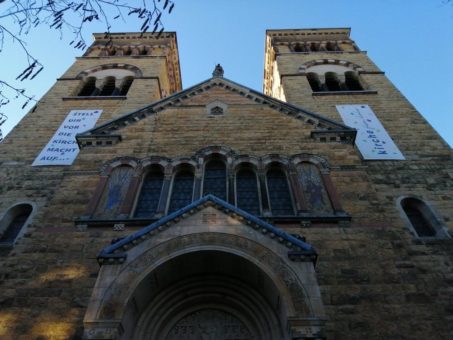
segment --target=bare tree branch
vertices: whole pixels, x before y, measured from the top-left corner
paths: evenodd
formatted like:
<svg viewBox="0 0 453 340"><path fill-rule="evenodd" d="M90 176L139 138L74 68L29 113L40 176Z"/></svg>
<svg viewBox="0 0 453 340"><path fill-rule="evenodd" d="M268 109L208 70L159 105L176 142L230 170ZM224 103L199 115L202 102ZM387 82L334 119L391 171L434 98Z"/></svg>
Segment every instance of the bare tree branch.
<svg viewBox="0 0 453 340"><path fill-rule="evenodd" d="M43 64L33 56L32 52L28 48L24 37L36 28L43 25L59 32L61 36L69 34L72 38L69 44L78 49L85 49L87 44L82 34L88 25L95 22L102 23L105 27L106 35L110 34L113 23L119 19L125 21L131 16L139 19L140 25L139 29L142 33L149 31L162 33L164 27L161 20L164 12L171 13L175 3L171 0L35 0L0 0L0 54L7 43L18 43L22 52L26 57L26 64L21 72L16 77L17 81L33 80L43 69ZM13 100L21 98L25 100L24 107L30 102L34 100L32 96L27 95L24 89L13 86L9 80L0 78L0 107L5 106ZM6 119L6 115L1 113L0 128Z"/></svg>

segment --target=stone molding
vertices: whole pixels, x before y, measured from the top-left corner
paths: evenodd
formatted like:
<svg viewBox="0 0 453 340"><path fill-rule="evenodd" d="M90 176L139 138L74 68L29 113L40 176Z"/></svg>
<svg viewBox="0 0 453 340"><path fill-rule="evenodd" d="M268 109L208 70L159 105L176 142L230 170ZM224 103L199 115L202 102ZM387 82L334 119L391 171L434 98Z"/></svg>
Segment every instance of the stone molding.
<svg viewBox="0 0 453 340"><path fill-rule="evenodd" d="M124 336L131 336L131 327L136 327L124 318L129 307L135 305L129 302L140 283L151 276L159 267L179 257L204 251L221 252L242 260L257 268L274 286L282 300L279 308L273 311L278 315L283 332L288 332L284 339L323 339L322 334L325 316L312 262L291 261L288 257L288 243L278 241L279 235L272 236L270 232L262 233L259 227L255 232L249 233L248 219L237 219L243 216L233 211L234 207L222 204L216 209L217 199L198 210L192 206L193 215L189 215L189 210L180 213L185 215L173 216L173 225L161 229L154 237L142 238L145 233L137 232L133 236L119 241L114 245L120 252L116 252L111 246L112 256L121 257L121 247L127 244L132 245L125 250L128 255L116 266L102 266L84 319L85 339L125 339ZM210 215L217 214L219 220L204 220L204 214ZM237 215L232 221L230 212ZM223 211L219 208L227 208L229 212ZM294 237L295 242L304 242Z"/></svg>

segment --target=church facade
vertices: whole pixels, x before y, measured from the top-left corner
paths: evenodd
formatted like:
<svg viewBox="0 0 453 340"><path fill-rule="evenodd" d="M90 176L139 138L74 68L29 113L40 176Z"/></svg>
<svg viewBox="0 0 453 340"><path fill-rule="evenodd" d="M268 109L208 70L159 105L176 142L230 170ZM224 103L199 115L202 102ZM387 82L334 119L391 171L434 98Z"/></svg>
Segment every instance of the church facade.
<svg viewBox="0 0 453 340"><path fill-rule="evenodd" d="M451 149L350 37L349 28L267 30L263 94L228 79L218 64L210 78L182 90L176 33L129 33L95 34L92 46L72 65L0 145L0 339L300 340L305 339L447 339L453 337L453 165Z"/></svg>

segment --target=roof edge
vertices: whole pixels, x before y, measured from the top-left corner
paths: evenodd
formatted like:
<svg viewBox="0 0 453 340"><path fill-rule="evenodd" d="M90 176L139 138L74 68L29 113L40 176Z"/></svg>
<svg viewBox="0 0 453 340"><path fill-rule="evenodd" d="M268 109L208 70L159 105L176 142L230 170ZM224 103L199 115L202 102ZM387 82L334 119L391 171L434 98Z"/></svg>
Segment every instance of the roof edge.
<svg viewBox="0 0 453 340"><path fill-rule="evenodd" d="M297 238L261 219L210 194L208 194L179 210L161 218L157 221L101 250L97 258L100 264L118 263L124 262L127 257L127 250L137 245L169 225L173 222L192 214L206 206L206 203L210 203L226 213L239 216L246 220L244 223L256 229L261 229L260 233L265 234L269 234L271 238L285 245L289 250L288 255L297 253L315 263L317 258L317 253L315 249L312 245Z"/></svg>

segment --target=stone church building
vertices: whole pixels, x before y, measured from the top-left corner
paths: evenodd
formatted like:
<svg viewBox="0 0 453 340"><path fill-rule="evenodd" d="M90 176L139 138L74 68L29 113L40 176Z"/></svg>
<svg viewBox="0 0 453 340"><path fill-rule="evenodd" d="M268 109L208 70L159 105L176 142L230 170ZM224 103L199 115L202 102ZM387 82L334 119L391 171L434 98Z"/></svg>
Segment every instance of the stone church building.
<svg viewBox="0 0 453 340"><path fill-rule="evenodd" d="M228 71L217 65L211 77L187 89L182 89L176 33L129 33L95 34L93 45L72 65L0 145L0 339L29 340L61 339L240 340L365 339L453 339L453 173L452 150L350 37L348 28L268 30L265 35L265 62L263 94L227 78Z"/></svg>

